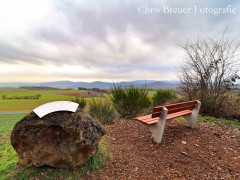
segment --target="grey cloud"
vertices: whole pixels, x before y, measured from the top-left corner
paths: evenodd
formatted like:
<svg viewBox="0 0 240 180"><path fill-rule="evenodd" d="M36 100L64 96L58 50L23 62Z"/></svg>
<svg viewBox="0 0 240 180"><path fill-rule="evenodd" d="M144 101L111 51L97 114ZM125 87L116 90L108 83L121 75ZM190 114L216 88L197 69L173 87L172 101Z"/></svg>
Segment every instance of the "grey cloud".
<svg viewBox="0 0 240 180"><path fill-rule="evenodd" d="M189 14L185 15L167 14L140 14L136 11L139 5L148 5L149 7L167 5L174 7L192 7L199 4L203 7L224 7L229 4L235 7L239 7L239 1L232 1L228 2L215 0L210 2L194 1L190 0L174 1L143 1L135 0L131 1L127 0L117 1L76 1L72 0L58 1L56 0L51 2L55 12L40 24L32 27L26 44L24 39L15 39L20 43L24 43L22 47L14 47L4 41L0 42L0 61L14 62L19 61L42 64L48 62L56 65L71 64L79 64L87 68L100 68L109 73L124 73L138 70L136 71L172 72L181 57L183 53L178 45L184 43L188 38L192 40L196 39L198 35L210 37L222 33L226 26L229 26L228 34L238 36L239 13L234 15L223 15L215 16L208 14ZM149 52L144 52L140 49L131 49L130 42L128 35L129 31L136 35L140 39L143 44L143 48L150 47ZM55 52L48 51L42 47L43 41L58 50ZM116 36L116 47L107 39L112 35Z"/></svg>

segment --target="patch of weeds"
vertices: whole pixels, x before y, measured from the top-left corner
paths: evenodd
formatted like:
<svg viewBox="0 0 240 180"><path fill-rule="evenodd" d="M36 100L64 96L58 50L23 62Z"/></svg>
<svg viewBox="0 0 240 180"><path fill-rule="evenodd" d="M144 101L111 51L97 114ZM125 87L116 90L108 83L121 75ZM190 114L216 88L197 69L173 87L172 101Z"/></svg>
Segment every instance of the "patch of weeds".
<svg viewBox="0 0 240 180"><path fill-rule="evenodd" d="M220 126L224 124L234 127L238 128L239 126L240 128L240 123L238 121L230 120L219 118L214 117L210 116L206 116L198 115L198 120L196 121L201 122L203 122L211 124L215 124ZM182 123L186 123L186 121L184 117L179 117L175 119L177 123L182 124Z"/></svg>
<svg viewBox="0 0 240 180"><path fill-rule="evenodd" d="M96 118L98 120L103 124L111 123L115 120L117 116L115 111L111 103L112 102L101 100L103 99L92 99L92 101L90 101L89 108L89 113L92 118Z"/></svg>
<svg viewBox="0 0 240 180"><path fill-rule="evenodd" d="M41 171L37 168L33 168L21 167L20 168L13 176L13 178L17 179L21 179L28 180L32 178L36 178L40 172Z"/></svg>
<svg viewBox="0 0 240 180"><path fill-rule="evenodd" d="M98 151L95 156L94 156L85 163L82 167L82 171L83 175L89 170L91 171L96 170L102 166L103 166L107 163L106 162L110 157L107 151L105 142L103 141L105 141L105 137L103 137L103 139L99 142Z"/></svg>
<svg viewBox="0 0 240 180"><path fill-rule="evenodd" d="M177 119L176 117L176 122L180 124L185 123L186 123L186 121L184 117L178 117Z"/></svg>
<svg viewBox="0 0 240 180"><path fill-rule="evenodd" d="M124 146L127 150L129 147L129 145L128 144L124 144Z"/></svg>
<svg viewBox="0 0 240 180"><path fill-rule="evenodd" d="M15 169L15 166L18 161L17 153L16 153L12 147L8 138L9 138L9 132L7 137L5 137L1 136L0 147L0 179L9 179L7 178L11 177L12 173Z"/></svg>
<svg viewBox="0 0 240 180"><path fill-rule="evenodd" d="M38 133L41 131L42 127L41 126L37 126L33 129Z"/></svg>
<svg viewBox="0 0 240 180"><path fill-rule="evenodd" d="M36 114L32 112L33 113L26 114L25 117L28 116L28 118L32 118L36 117Z"/></svg>
<svg viewBox="0 0 240 180"><path fill-rule="evenodd" d="M37 123L40 125L43 125L43 120L41 120Z"/></svg>
<svg viewBox="0 0 240 180"><path fill-rule="evenodd" d="M210 116L205 116L199 115L198 118L199 122L200 121L206 122L210 124L215 124L220 126L224 124L234 127L238 127L236 128L240 127L240 123L238 121L230 120L219 118L214 117Z"/></svg>
<svg viewBox="0 0 240 180"><path fill-rule="evenodd" d="M87 103L85 98L84 97L76 96L75 97L71 97L70 100L71 101L79 104L79 105L83 110L85 108Z"/></svg>

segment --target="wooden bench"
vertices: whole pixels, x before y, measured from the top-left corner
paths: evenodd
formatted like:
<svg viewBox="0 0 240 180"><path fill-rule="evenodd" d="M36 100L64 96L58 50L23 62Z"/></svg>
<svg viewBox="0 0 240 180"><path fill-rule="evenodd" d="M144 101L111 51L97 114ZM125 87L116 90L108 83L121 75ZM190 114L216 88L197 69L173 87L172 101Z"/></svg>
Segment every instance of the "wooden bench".
<svg viewBox="0 0 240 180"><path fill-rule="evenodd" d="M166 121L175 118L183 116L187 121L187 126L193 128L195 127L197 118L201 104L201 102L197 100L193 100L195 101L191 101L163 106L161 106L155 107L152 114L144 116L134 118L134 120L137 120L147 125L152 134L152 137L156 143L161 143L162 138Z"/></svg>

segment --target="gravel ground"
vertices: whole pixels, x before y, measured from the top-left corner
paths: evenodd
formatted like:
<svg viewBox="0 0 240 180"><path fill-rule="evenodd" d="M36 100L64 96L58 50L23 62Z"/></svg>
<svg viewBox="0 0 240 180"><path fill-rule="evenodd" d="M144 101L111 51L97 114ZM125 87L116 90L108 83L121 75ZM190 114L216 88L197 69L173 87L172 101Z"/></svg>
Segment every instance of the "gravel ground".
<svg viewBox="0 0 240 180"><path fill-rule="evenodd" d="M145 125L137 121L131 120L119 120L114 123L106 126L107 132L107 138L108 150L111 155L111 158L108 163L97 172L88 173L82 179L159 179L240 179L240 130L229 126L225 126L210 125L198 122L195 129L191 129L186 127L184 122L176 122L176 120L171 120L167 122L164 133L162 143L158 145L151 140L151 134Z"/></svg>

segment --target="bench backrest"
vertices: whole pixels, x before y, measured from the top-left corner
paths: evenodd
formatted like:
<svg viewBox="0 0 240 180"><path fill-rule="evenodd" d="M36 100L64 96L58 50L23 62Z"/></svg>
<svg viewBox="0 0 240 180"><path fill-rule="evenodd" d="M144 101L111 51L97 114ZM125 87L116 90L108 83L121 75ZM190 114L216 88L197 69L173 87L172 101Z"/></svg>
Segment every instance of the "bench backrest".
<svg viewBox="0 0 240 180"><path fill-rule="evenodd" d="M195 105L198 100L193 100L195 101L191 101L180 103L167 105L165 106L161 106L155 107L152 114L152 118L155 118L160 116L161 111L163 107L166 107L168 110L168 114L170 114L183 111L186 110L191 110L193 109Z"/></svg>

